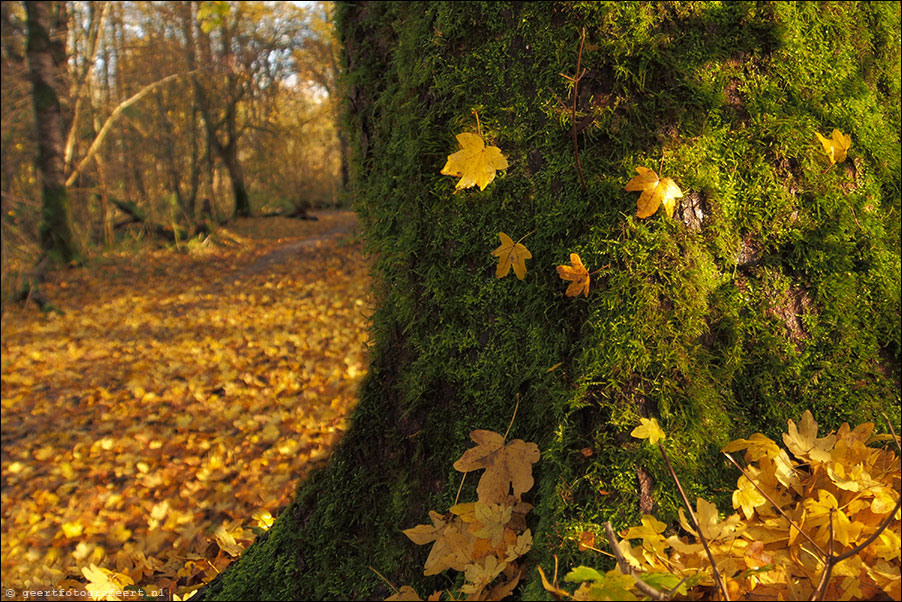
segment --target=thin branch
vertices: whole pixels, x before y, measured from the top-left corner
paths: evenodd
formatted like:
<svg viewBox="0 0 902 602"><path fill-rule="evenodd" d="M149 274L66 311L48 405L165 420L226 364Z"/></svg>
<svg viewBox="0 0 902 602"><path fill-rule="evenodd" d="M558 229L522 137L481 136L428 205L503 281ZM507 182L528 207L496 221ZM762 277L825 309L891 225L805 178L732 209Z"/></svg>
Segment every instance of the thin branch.
<svg viewBox="0 0 902 602"><path fill-rule="evenodd" d="M577 121L576 120L578 96L578 86L579 82L585 74L586 70L580 71L581 63L581 58L584 46L586 34L585 28L581 29L581 41L578 53L576 71L573 76L569 76L562 73L560 75L569 81L573 82L572 102L571 113L571 135L574 151L576 163L583 191L586 192L586 184L581 166L579 154Z"/></svg>
<svg viewBox="0 0 902 602"><path fill-rule="evenodd" d="M889 418L884 414L882 414L886 420L888 425L894 441L897 447L902 454L902 444L900 444L900 440Z"/></svg>
<svg viewBox="0 0 902 602"><path fill-rule="evenodd" d="M662 444L659 441L658 445L670 473L677 487L697 531L698 538L701 542L705 550L712 568L714 580L721 592L725 600L730 600L726 587L718 570L714 559L698 521L678 478L671 464Z"/></svg>
<svg viewBox="0 0 902 602"><path fill-rule="evenodd" d="M453 504L452 505L452 506L457 505L457 504L462 488L467 473L465 472L464 472Z"/></svg>
<svg viewBox="0 0 902 602"><path fill-rule="evenodd" d="M81 116L84 99L82 92L91 85L93 70L96 60L99 47L100 32L104 24L108 3L100 1L99 16L92 19L88 45L88 59L85 64L84 73L80 79L74 94L75 102L72 121L64 150L64 165L68 168L71 164L74 150L79 118Z"/></svg>
<svg viewBox="0 0 902 602"><path fill-rule="evenodd" d="M506 441L507 436L509 433L512 426L519 406L520 398L519 392L516 396L516 403L514 411L510 422L507 430L504 436L504 440Z"/></svg>
<svg viewBox="0 0 902 602"><path fill-rule="evenodd" d="M635 579L637 588L654 600L670 600L669 596L653 587L641 579L641 573L633 568L624 557L618 545L610 522L605 522L604 525L606 536L611 547L619 568L622 573L631 576Z"/></svg>
<svg viewBox="0 0 902 602"><path fill-rule="evenodd" d="M401 591L393 584L383 575L372 566L368 566L368 568L384 581L388 586L393 589L397 595Z"/></svg>
<svg viewBox="0 0 902 602"><path fill-rule="evenodd" d="M818 585L812 594L812 598L818 600L823 600L826 592L827 586L829 582L834 564L834 552L835 540L833 524L833 517L835 509L830 507L828 527L829 535L829 556L826 558L825 567Z"/></svg>
<svg viewBox="0 0 902 602"><path fill-rule="evenodd" d="M95 138L85 155L71 173L66 181L66 186L71 188L78 176L99 149L112 126L125 110L158 87L175 79L181 77L195 73L197 70L187 72L174 74L163 78L144 87L132 96L121 103L114 109Z"/></svg>

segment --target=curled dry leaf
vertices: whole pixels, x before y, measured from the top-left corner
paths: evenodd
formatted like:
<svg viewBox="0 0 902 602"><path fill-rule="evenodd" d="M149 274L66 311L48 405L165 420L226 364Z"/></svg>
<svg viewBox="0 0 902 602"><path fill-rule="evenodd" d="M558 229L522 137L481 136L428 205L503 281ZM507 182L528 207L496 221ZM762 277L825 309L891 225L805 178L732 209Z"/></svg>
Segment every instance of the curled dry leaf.
<svg viewBox="0 0 902 602"><path fill-rule="evenodd" d="M577 296L582 292L587 298L590 284L590 275L580 259L579 255L575 253L570 253L571 266L560 265L556 268L559 275L562 279L574 281L568 287L566 291L566 296Z"/></svg>

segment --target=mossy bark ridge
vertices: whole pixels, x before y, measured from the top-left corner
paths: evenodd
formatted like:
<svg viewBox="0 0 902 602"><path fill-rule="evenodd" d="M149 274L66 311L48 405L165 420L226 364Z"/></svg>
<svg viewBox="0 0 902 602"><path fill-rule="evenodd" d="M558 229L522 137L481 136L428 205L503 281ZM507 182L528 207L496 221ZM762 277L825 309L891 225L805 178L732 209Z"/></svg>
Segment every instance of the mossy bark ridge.
<svg viewBox="0 0 902 602"><path fill-rule="evenodd" d="M454 576L423 577L427 547L414 546L401 532L453 503L460 477L451 466L469 446L468 433L476 428L504 432L519 394L520 407L509 437L538 443L542 453L527 500L537 505L530 517L535 543L519 598L544 599L535 564L551 569L555 553L564 569L584 563L604 568L604 560L577 551L576 537L611 520L616 528L638 523L641 510L673 524L680 504L657 451L628 436L641 417L656 417L667 434L668 450L690 499L701 494L727 511L737 475L718 452L731 439L761 431L774 439L809 408L824 431L888 416L899 424L900 274L899 3L633 3L357 2L337 5L337 21L345 52L349 137L353 150L352 188L374 259L380 306L373 318L373 360L351 428L325 468L299 487L297 499L205 596L227 599L382 599L391 593L370 566L398 585L411 584L422 596L453 585ZM487 143L500 147L511 165L483 190L454 191L454 180L439 173L460 132L476 131L476 111ZM637 220L635 193L622 190L639 165L673 179L684 193L671 220L663 213ZM497 233L530 234L531 261L525 279L495 278ZM577 252L593 278L588 296L568 297L555 268ZM815 134L837 128L852 136L848 159L829 168ZM582 28L586 35L575 116L566 73L574 73ZM585 191L580 182L570 130L575 117ZM461 500L475 499L476 479L467 479Z"/></svg>

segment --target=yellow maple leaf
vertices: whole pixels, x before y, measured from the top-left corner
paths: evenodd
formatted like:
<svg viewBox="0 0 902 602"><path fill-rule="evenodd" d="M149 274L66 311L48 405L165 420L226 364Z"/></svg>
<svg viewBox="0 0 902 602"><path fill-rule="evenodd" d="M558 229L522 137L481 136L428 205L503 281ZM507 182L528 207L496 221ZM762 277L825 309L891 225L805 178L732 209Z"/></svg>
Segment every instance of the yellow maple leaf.
<svg viewBox="0 0 902 602"><path fill-rule="evenodd" d="M823 462L828 462L831 457L830 453L836 441L836 435L832 434L826 437L818 439L817 434L818 426L810 411L806 410L803 415L798 428L792 420L788 420L788 432L783 434L783 441L787 448L799 459L809 458L814 461Z"/></svg>
<svg viewBox="0 0 902 602"><path fill-rule="evenodd" d="M642 191L638 200L637 218L647 218L656 212L662 203L669 217L672 217L676 198L681 198L684 194L671 178L661 178L652 170L642 167L635 167L639 175L635 176L626 184L625 191Z"/></svg>
<svg viewBox="0 0 902 602"><path fill-rule="evenodd" d="M460 588L462 592L472 595L476 595L491 583L506 567L508 563L500 560L491 554L483 558L482 563L473 563L466 566L465 575L467 583Z"/></svg>
<svg viewBox="0 0 902 602"><path fill-rule="evenodd" d="M697 507L695 515L702 533L710 543L719 539L730 541L738 534L737 530L743 531L744 527L740 522L739 514L734 514L723 521L719 521L719 515L716 505L698 497L697 502ZM689 523L681 507L679 513L680 521L683 528L697 537L697 532Z"/></svg>
<svg viewBox="0 0 902 602"><path fill-rule="evenodd" d="M504 503L507 499L509 490L513 489L513 495L519 500L522 494L530 489L534 483L531 465L539 460L540 452L537 444L517 439L505 444L504 437L494 432L485 430L475 430L470 433L471 438L478 446L468 450L452 465L457 471L466 472L481 469L486 469L477 486L478 500L484 503Z"/></svg>
<svg viewBox="0 0 902 602"><path fill-rule="evenodd" d="M736 490L732 494L733 509L741 508L747 520L752 518L756 508L768 502L766 499L755 487L750 480L743 475L739 477Z"/></svg>
<svg viewBox="0 0 902 602"><path fill-rule="evenodd" d="M846 514L839 506L837 499L828 491L821 489L818 492L818 501L811 498L806 498L803 503L807 514L807 524L818 529L818 537L824 542L828 541L831 527L835 540L847 547L860 533L862 527L861 523L853 523Z"/></svg>
<svg viewBox="0 0 902 602"><path fill-rule="evenodd" d="M590 275L580 259L579 255L575 253L570 253L571 266L560 265L556 268L559 275L562 279L574 281L568 287L566 291L566 296L577 296L582 292L588 297L590 281Z"/></svg>
<svg viewBox="0 0 902 602"><path fill-rule="evenodd" d="M641 519L642 526L638 527L630 527L624 536L627 539L642 539L642 554L650 564L654 562L655 557L666 557L665 552L667 545L665 538L661 535L665 530L667 525L650 515L643 515Z"/></svg>
<svg viewBox="0 0 902 602"><path fill-rule="evenodd" d="M819 132L815 132L817 137L821 143L828 158L831 166L837 163L845 161L847 156L847 152L851 145L851 136L843 133L835 128L832 133L832 139L824 138Z"/></svg>
<svg viewBox="0 0 902 602"><path fill-rule="evenodd" d="M215 540L222 550L231 556L239 556L245 547L238 543L235 537L235 533L241 535L241 529L229 529L224 525L220 525L214 534Z"/></svg>
<svg viewBox="0 0 902 602"><path fill-rule="evenodd" d="M721 452L732 452L744 449L748 450L746 456L748 461L756 461L763 457L774 458L780 455L781 450L775 442L761 433L755 433L748 439L736 439L723 448Z"/></svg>
<svg viewBox="0 0 902 602"><path fill-rule="evenodd" d="M498 232L502 244L490 254L498 257L499 261L496 272L496 277L501 278L508 275L512 266L518 279L523 280L526 274L525 259L531 259L532 256L529 250L522 244L519 241L515 243L506 233Z"/></svg>
<svg viewBox="0 0 902 602"><path fill-rule="evenodd" d="M666 435L659 425L656 418L648 419L644 418L640 418L640 426L633 429L630 436L641 439L649 439L649 441L652 445L656 444L659 440L666 438Z"/></svg>
<svg viewBox="0 0 902 602"><path fill-rule="evenodd" d="M129 576L98 567L92 563L87 567L82 567L81 572L88 581L85 588L94 600L120 600L115 594L122 591L127 587L135 583Z"/></svg>
<svg viewBox="0 0 902 602"><path fill-rule="evenodd" d="M455 192L477 185L482 191L495 177L496 170L508 168L508 162L498 147L485 145L483 138L479 134L465 132L456 136L461 148L458 152L449 155L446 164L439 173L461 178L455 188Z"/></svg>
<svg viewBox="0 0 902 602"><path fill-rule="evenodd" d="M449 521L442 515L430 510L430 517L434 525L422 525L402 531L406 536L419 545L435 542L426 560L424 575L428 576L437 574L449 568L460 571L471 561L474 538L468 534L464 528L464 523L458 518Z"/></svg>
<svg viewBox="0 0 902 602"><path fill-rule="evenodd" d="M506 525L511 519L513 507L506 504L490 504L480 501L455 505L449 510L454 514L459 515L464 522L469 524L468 531L478 538L489 540L492 547L498 546L503 537Z"/></svg>

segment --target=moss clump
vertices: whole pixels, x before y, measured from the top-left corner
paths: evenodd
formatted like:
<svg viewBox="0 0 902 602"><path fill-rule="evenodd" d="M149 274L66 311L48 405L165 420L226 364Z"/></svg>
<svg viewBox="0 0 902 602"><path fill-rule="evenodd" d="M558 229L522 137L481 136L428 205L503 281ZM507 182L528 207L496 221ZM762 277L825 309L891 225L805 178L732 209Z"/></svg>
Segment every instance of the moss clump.
<svg viewBox="0 0 902 602"><path fill-rule="evenodd" d="M726 509L735 476L717 450L730 439L760 431L774 437L809 408L823 429L875 419L884 411L898 425L900 358L899 3L429 3L340 3L337 23L346 47L349 130L355 139L354 190L380 285L381 308L373 318L374 362L350 431L326 471L301 486L296 503L279 518L269 538L256 544L210 593L223 598L381 598L390 593L368 566L423 593L449 586L448 578L421 575L427 549L415 546L400 532L454 501L458 476L451 467L476 427L504 432L518 393L521 407L510 436L538 443L542 451L532 496L536 545L527 560L550 568L555 553L564 567L584 562L571 537L611 519L617 527L638 523L640 506L671 522L678 508L676 494L657 457L628 435L642 414L657 416L667 435L689 498L702 494ZM452 194L455 180L438 174L460 131L474 130L476 110L488 140L502 149L512 166L485 190ZM634 218L636 195L622 189L639 164L675 179L686 194L674 218ZM527 279L495 279L493 256L499 230L516 239L530 231ZM580 186L570 136L569 85L559 74L575 70L581 31L587 32L578 100L581 160L587 188ZM553 266L564 263L577 251L594 277L588 298L568 298ZM815 134L837 128L853 136L849 161L826 170ZM532 570L521 597L545 597Z"/></svg>

